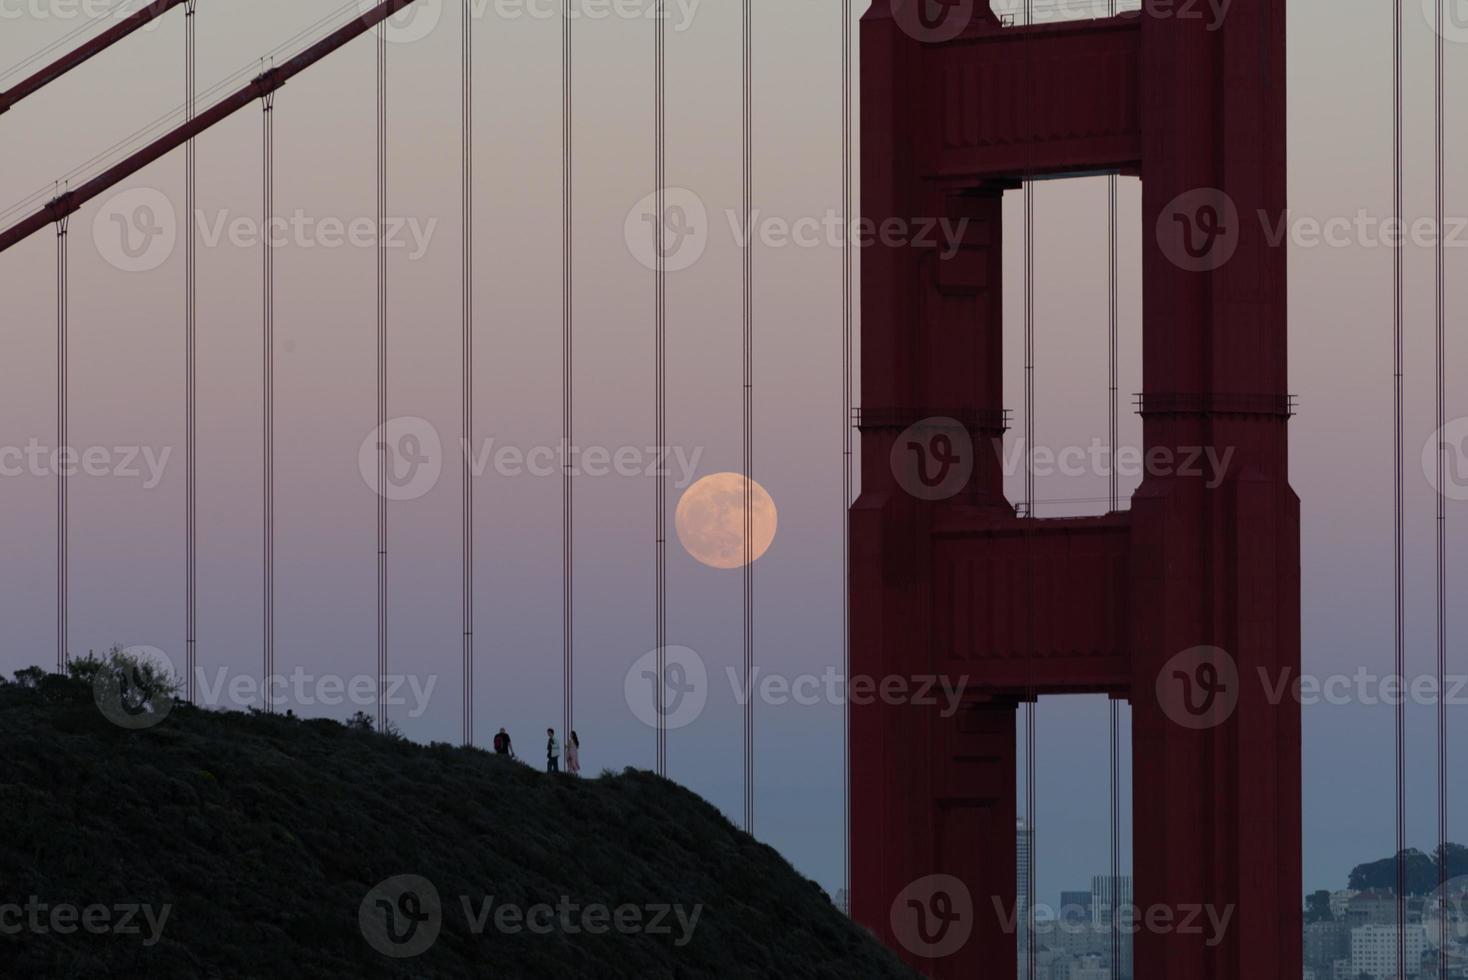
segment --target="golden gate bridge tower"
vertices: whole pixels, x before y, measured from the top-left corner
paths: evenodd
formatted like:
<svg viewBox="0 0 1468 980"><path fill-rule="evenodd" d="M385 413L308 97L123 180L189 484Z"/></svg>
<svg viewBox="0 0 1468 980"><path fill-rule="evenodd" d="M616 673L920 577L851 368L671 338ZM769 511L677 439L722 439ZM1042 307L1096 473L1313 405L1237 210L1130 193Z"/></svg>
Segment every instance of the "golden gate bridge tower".
<svg viewBox="0 0 1468 980"><path fill-rule="evenodd" d="M876 243L862 252L861 493L850 511L852 676L935 675L968 679L959 713L910 704L853 705L851 719L852 915L931 977L1015 978L1019 963L1013 926L995 911L1016 906L1017 707L1047 694L1099 693L1132 705L1134 904L1180 914L1193 906L1233 912L1222 940L1192 930L1140 930L1135 937L1135 975L1148 980L1293 980L1301 975L1301 724L1297 700L1271 697L1257 676L1297 677L1300 664L1299 505L1288 476L1287 253L1266 236L1286 210L1285 0L1234 0L1220 20L1170 9L1069 23L1009 26L981 3L876 0L861 24L862 214L873 224L928 216L966 222L961 248L949 258L920 243ZM1181 457L1204 448L1232 456L1218 486L1183 468L1147 475L1129 504L1100 517L1040 520L1007 500L1003 489L1002 197L1025 181L1104 173L1138 176L1142 184L1143 450ZM976 447L949 493L926 493L902 468L962 463L960 446ZM912 889L937 875L967 890L970 937L945 944L941 932L958 915L953 894ZM920 915L921 942L902 942L905 915ZM941 14L967 14L949 38Z"/></svg>

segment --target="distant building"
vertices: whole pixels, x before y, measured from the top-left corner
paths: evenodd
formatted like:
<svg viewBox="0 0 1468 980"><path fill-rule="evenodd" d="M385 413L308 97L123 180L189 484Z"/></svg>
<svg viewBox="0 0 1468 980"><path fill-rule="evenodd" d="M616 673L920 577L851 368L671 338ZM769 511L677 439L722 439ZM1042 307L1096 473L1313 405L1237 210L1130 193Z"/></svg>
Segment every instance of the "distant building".
<svg viewBox="0 0 1468 980"><path fill-rule="evenodd" d="M1091 891L1091 913L1093 925L1100 929L1110 929L1113 921L1113 902L1119 907L1122 913L1119 921L1125 925L1130 920L1133 901L1133 888L1131 876L1114 877L1107 875L1093 876Z"/></svg>
<svg viewBox="0 0 1468 980"><path fill-rule="evenodd" d="M1350 932L1344 921L1315 922L1306 926L1304 934L1304 964L1316 972L1318 980L1329 980L1335 962L1350 956Z"/></svg>
<svg viewBox="0 0 1468 980"><path fill-rule="evenodd" d="M1090 892L1082 891L1062 891L1061 897L1060 917L1067 922L1092 921L1092 896Z"/></svg>
<svg viewBox="0 0 1468 980"><path fill-rule="evenodd" d="M1097 956L1089 956L1072 965L1069 980L1112 980L1110 963Z"/></svg>
<svg viewBox="0 0 1468 980"><path fill-rule="evenodd" d="M1392 892L1385 890L1370 890L1356 893L1346 904L1344 918L1348 928L1352 930L1371 925L1390 925L1394 927L1397 921L1397 900Z"/></svg>
<svg viewBox="0 0 1468 980"><path fill-rule="evenodd" d="M1394 925L1367 925L1351 930L1351 976L1358 977L1363 974L1373 978L1396 978L1398 971L1398 926ZM1427 929L1420 925L1408 925L1404 934L1406 958L1405 970L1408 977L1421 975L1423 957L1428 949Z"/></svg>
<svg viewBox="0 0 1468 980"><path fill-rule="evenodd" d="M1350 901L1358 895L1358 891L1351 889L1346 889L1333 892L1330 898L1330 909L1333 917L1339 920L1345 917Z"/></svg>

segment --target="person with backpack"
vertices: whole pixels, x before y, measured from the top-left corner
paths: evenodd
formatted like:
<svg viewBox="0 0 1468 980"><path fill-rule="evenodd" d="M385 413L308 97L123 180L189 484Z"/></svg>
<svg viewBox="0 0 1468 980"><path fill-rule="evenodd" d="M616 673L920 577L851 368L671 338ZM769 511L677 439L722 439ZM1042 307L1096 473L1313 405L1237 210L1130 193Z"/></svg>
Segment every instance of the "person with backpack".
<svg viewBox="0 0 1468 980"><path fill-rule="evenodd" d="M579 775L580 770L579 759L579 735L572 729L566 747L566 767L568 774Z"/></svg>
<svg viewBox="0 0 1468 980"><path fill-rule="evenodd" d="M494 752L498 755L514 758L514 753L511 738L507 733L505 728L502 727L494 737L493 744Z"/></svg>
<svg viewBox="0 0 1468 980"><path fill-rule="evenodd" d="M548 738L547 745L547 773L553 773L559 772L559 746L553 728L547 728L547 734Z"/></svg>

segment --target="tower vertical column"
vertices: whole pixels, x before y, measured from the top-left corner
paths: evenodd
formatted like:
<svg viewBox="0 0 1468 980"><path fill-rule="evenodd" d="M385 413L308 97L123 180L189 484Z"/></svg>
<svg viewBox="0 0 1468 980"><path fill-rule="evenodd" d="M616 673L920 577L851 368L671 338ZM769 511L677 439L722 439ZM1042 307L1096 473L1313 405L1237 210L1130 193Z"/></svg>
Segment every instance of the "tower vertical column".
<svg viewBox="0 0 1468 980"><path fill-rule="evenodd" d="M1205 448L1226 464L1210 481L1180 470L1149 474L1133 501L1133 595L1135 894L1138 907L1206 908L1229 921L1223 935L1142 929L1135 939L1138 977L1290 979L1301 975L1300 711L1294 698L1270 699L1271 685L1299 673L1299 505L1287 479L1287 250L1267 238L1285 211L1285 29L1283 0L1235 0L1221 19L1144 16L1141 102L1144 254L1144 439L1147 451L1172 460Z"/></svg>
<svg viewBox="0 0 1468 980"><path fill-rule="evenodd" d="M880 2L862 21L862 214L874 237L862 249L862 492L851 512L851 668L853 677L879 687L885 679L942 674L948 652L935 647L932 529L948 513L979 508L1012 517L1002 486L1002 187L950 188L923 178L909 148L942 109L938 93L926 90L920 63L926 52ZM932 704L899 703L879 695L852 699L852 914L909 962L934 978L983 975L998 980L1015 977L1015 704L1003 699L971 700L952 713ZM927 445L912 445L911 426L931 417L957 421L949 435L971 469L966 480L931 499L915 492L904 461L933 458Z"/></svg>

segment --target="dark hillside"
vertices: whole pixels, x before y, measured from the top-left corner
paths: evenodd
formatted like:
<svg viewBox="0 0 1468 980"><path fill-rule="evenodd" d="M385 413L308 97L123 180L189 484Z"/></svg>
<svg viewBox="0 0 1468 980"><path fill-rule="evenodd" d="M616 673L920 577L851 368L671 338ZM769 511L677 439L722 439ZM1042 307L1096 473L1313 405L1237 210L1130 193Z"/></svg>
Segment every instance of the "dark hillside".
<svg viewBox="0 0 1468 980"><path fill-rule="evenodd" d="M106 720L85 680L28 673L21 681L0 683L0 974L26 978L496 978L840 978L846 980L913 977L895 959L837 911L823 892L693 794L642 771L585 780L544 774L480 751L418 744L333 722L175 707L159 725L131 732Z"/></svg>

